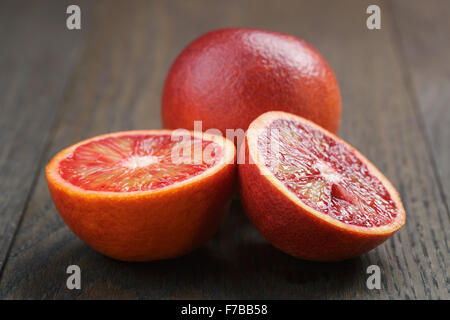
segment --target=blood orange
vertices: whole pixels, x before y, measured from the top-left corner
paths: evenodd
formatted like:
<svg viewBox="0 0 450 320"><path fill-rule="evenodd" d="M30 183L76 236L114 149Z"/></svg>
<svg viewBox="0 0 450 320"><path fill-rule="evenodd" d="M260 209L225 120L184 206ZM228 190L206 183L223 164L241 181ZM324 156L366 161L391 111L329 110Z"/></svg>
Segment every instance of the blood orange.
<svg viewBox="0 0 450 320"><path fill-rule="evenodd" d="M235 173L235 147L230 141L218 136L189 132L157 131L132 131L107 134L83 141L58 153L47 166L46 173L49 188L56 207L64 220L73 232L93 248L106 255L120 260L139 261L170 258L186 253L201 245L215 232L231 198Z"/></svg>
<svg viewBox="0 0 450 320"><path fill-rule="evenodd" d="M307 42L287 34L253 29L229 28L209 32L195 40L182 51L173 64L166 78L162 98L162 117L165 128L174 129L181 128L194 129L194 120L201 120L203 129L220 129L225 136L227 129L239 129L246 130L251 121L264 112L277 110L293 113L304 117L335 133L338 131L341 114L341 97L336 77L324 58Z"/></svg>
<svg viewBox="0 0 450 320"><path fill-rule="evenodd" d="M241 196L244 208L250 219L263 236L276 247L296 257L318 261L334 261L355 257L368 251L380 244L401 227L405 221L405 213L399 195L389 181L361 154L352 147L331 133L305 119L283 112L267 112L253 121L248 130L240 154L247 157L245 163L239 165Z"/></svg>

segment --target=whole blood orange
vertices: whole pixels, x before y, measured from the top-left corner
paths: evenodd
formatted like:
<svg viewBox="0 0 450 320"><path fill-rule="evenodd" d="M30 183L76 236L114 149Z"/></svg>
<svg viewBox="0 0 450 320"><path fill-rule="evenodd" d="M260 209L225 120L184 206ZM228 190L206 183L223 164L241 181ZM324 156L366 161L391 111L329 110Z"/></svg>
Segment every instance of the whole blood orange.
<svg viewBox="0 0 450 320"><path fill-rule="evenodd" d="M217 128L226 134L226 129L241 129L246 130L251 121L264 112L275 110L290 112L311 120L330 131L337 133L341 115L341 99L338 84L333 72L319 52L306 42L291 35L261 30L237 28L230 28L210 32L200 37L187 46L176 59L169 72L165 82L162 98L162 117L165 128L173 129L180 128L193 129L195 120L201 120L203 129Z"/></svg>
<svg viewBox="0 0 450 320"><path fill-rule="evenodd" d="M103 135L80 142L58 153L47 166L46 173L49 189L57 210L72 231L94 249L115 259L133 261L144 261L176 257L192 250L204 243L216 231L233 191L235 171L235 146L223 137L186 131L182 132L149 130L121 132Z"/></svg>
<svg viewBox="0 0 450 320"><path fill-rule="evenodd" d="M247 215L263 236L276 247L298 258L319 261L336 261L358 256L378 246L401 227L405 221L405 212L398 194L389 181L365 157L352 147L331 133L303 118L283 112L268 112L255 119L249 127L240 154L247 159L240 159L239 170L242 202Z"/></svg>

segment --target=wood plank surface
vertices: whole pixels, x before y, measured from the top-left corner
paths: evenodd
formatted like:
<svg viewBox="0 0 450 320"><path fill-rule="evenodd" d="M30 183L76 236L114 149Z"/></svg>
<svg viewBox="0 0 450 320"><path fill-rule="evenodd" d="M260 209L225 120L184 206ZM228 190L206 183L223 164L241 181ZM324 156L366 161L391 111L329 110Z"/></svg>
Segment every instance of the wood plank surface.
<svg viewBox="0 0 450 320"><path fill-rule="evenodd" d="M0 182L0 271L30 195L43 164L42 158L47 146L50 131L58 114L59 104L71 70L78 56L81 42L81 33L68 33L65 27L65 7L63 1L57 4L50 2L2 1L0 5L0 37L1 41L0 58Z"/></svg>
<svg viewBox="0 0 450 320"><path fill-rule="evenodd" d="M341 87L344 109L340 135L364 153L393 183L401 194L407 213L407 224L383 245L359 258L338 263L315 263L295 259L275 249L264 240L247 220L237 198L215 237L199 250L178 259L145 263L127 263L115 261L96 253L70 232L54 208L48 192L42 163L37 170L37 180L0 279L0 298L79 299L99 298L150 299L188 298L343 299L448 299L448 213L440 186L441 181L429 150L421 116L411 98L411 88L405 80L405 65L398 45L400 32L396 32L389 5L378 1L382 9L382 29L372 31L365 28L366 7L374 1L267 1L164 1L97 1L92 9L81 9L89 18L90 24L82 29L84 50L65 91L57 123L54 128L43 163L47 162L60 149L87 137L116 130L153 128L160 127L160 95L166 72L181 49L200 34L219 27L238 26L275 30L296 35L310 42L322 53L336 73ZM70 291L66 287L66 267L72 264L78 264L82 271L82 289ZM367 267L374 264L380 266L382 273L382 290L369 290L366 285Z"/></svg>
<svg viewBox="0 0 450 320"><path fill-rule="evenodd" d="M443 0L421 1L402 1L392 2L392 8L396 23L396 32L398 32L398 41L400 56L405 65L405 72L404 76L410 92L411 99L423 117L425 123L421 124L426 135L430 150L436 158L432 160L436 163L437 172L441 177L443 193L448 211L450 206L450 141L450 103L450 65L449 61L450 45L449 35L450 25L450 2Z"/></svg>

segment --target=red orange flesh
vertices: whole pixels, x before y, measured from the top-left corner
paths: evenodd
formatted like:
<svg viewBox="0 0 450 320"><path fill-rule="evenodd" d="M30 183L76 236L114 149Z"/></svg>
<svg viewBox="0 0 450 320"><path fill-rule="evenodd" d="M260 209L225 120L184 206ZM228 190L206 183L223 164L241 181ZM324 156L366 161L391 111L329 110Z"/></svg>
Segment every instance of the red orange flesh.
<svg viewBox="0 0 450 320"><path fill-rule="evenodd" d="M337 137L311 122L302 118L282 112L269 112L257 118L250 126L243 146L242 154L248 155L246 163L239 166L242 199L244 207L249 217L265 238L281 250L300 258L322 261L340 260L357 256L375 247L386 239L404 224L405 214L400 198L392 185L368 160L352 147Z"/></svg>
<svg viewBox="0 0 450 320"><path fill-rule="evenodd" d="M161 188L200 174L215 164L221 156L222 151L219 145L211 141L206 141L196 138L189 138L181 143L179 139L172 139L171 135L147 135L125 135L118 137L109 137L84 144L75 149L71 155L61 161L59 171L63 179L86 190L123 192L132 191L146 191ZM194 161L174 163L172 157L173 150L177 148L182 152L182 143L189 144L190 155L193 153L197 143L203 156L205 148L212 148L212 153L207 160L195 164Z"/></svg>
<svg viewBox="0 0 450 320"><path fill-rule="evenodd" d="M192 250L204 243L216 230L225 212L226 206L232 196L235 167L234 163L235 153L234 145L226 139L216 136L191 132L177 133L165 130L119 132L105 135L83 141L58 153L47 166L46 172L49 189L57 209L71 230L92 247L101 253L120 260L143 261L176 257Z"/></svg>

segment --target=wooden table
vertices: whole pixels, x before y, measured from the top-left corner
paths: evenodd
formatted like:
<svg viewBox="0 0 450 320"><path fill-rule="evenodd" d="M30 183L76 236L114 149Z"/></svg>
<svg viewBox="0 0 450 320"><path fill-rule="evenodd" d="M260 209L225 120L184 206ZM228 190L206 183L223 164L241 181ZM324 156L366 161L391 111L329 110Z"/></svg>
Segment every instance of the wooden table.
<svg viewBox="0 0 450 320"><path fill-rule="evenodd" d="M449 33L450 1L441 1L254 1L76 1L82 12L82 29L69 31L66 27L66 8L73 1L1 1L0 9L0 298L72 299L77 298L133 298L165 299L170 298L369 299L449 299L450 111L450 48ZM75 236L65 225L55 209L48 192L44 171L45 165L57 151L82 139L116 130L160 128L160 98L163 82L171 63L184 46L206 31L225 26L241 26L281 31L304 38L321 51L337 74L343 97L343 117L340 135L360 150L380 168L399 190L408 216L405 227L381 246L357 259L336 263L314 263L295 259L275 249L265 241L249 223L237 199L217 234L202 248L179 259L146 263L127 263L114 261L95 252ZM82 271L82 290L66 289L66 267L72 264L79 265ZM368 30L366 26L366 6L375 3L381 7L381 30ZM369 290L366 285L367 266L378 265L382 273L381 290Z"/></svg>

